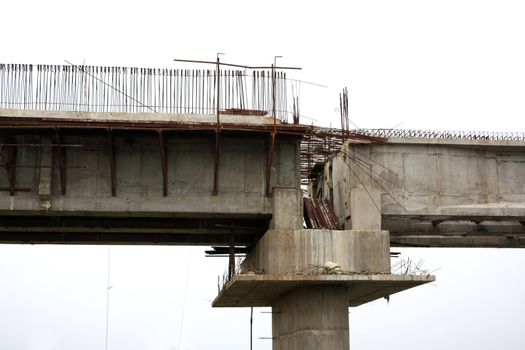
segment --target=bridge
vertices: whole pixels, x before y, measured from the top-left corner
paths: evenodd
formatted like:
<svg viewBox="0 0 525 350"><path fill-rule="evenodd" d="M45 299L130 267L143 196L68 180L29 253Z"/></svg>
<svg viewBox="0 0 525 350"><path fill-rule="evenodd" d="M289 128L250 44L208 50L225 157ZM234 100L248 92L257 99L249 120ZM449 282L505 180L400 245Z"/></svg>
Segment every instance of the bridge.
<svg viewBox="0 0 525 350"><path fill-rule="evenodd" d="M436 280L427 273L392 274L390 246L428 246L523 247L524 239L523 151L525 144L523 134L402 135L398 137L379 130L350 130L343 114L341 131L300 124L293 95L293 113L287 112L288 91L285 74L277 67L227 72L218 60L215 70L197 71L110 67L0 65L0 150L5 171L0 179L0 243L212 245L215 249L209 253L229 255L229 272L212 306L222 307L272 306L273 349L349 349L348 306L355 306ZM239 270L234 268L234 256L241 252L247 255Z"/></svg>
<svg viewBox="0 0 525 350"><path fill-rule="evenodd" d="M391 246L434 247L525 247L525 189L523 180L525 176L525 142L523 133L456 133L392 130L362 130L363 135L387 137L388 141L383 143L365 144L348 141L337 156L315 168L311 176L310 192L315 197L330 199L333 204L338 219L347 228L371 227L389 230Z"/></svg>

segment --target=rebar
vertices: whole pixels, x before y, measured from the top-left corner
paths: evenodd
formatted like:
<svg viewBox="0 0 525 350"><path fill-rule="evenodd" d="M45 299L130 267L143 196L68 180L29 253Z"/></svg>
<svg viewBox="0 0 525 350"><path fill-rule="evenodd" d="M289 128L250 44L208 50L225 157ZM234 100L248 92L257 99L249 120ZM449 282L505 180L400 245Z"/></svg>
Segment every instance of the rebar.
<svg viewBox="0 0 525 350"><path fill-rule="evenodd" d="M418 130L396 129L355 129L354 132L361 135L374 137L389 138L417 138L440 139L473 140L484 140L507 141L525 141L525 132L504 132L482 131L455 131L433 130Z"/></svg>
<svg viewBox="0 0 525 350"><path fill-rule="evenodd" d="M158 69L127 67L112 67L61 65L0 64L0 109L98 112L214 114L215 107L217 70ZM220 70L220 103L221 111L235 110L240 112L254 110L272 114L272 79L270 71ZM288 84L284 73L279 71L276 77L275 90L276 117L282 121L286 122L293 106L287 106ZM251 102L247 96L252 96Z"/></svg>

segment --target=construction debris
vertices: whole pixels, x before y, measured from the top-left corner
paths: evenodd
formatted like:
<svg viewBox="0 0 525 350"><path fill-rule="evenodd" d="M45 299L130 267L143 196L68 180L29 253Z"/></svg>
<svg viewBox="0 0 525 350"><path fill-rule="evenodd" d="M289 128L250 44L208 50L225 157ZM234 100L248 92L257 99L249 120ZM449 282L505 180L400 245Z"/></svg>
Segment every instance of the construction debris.
<svg viewBox="0 0 525 350"><path fill-rule="evenodd" d="M314 199L305 197L303 198L304 208L304 215L307 228L320 229L325 229L338 230L342 228L342 225L338 223L337 217L333 210L332 206L327 199Z"/></svg>
<svg viewBox="0 0 525 350"><path fill-rule="evenodd" d="M327 261L324 266L324 269L325 273L330 274L334 274L338 275L343 273L343 272L340 265L334 262L328 261Z"/></svg>

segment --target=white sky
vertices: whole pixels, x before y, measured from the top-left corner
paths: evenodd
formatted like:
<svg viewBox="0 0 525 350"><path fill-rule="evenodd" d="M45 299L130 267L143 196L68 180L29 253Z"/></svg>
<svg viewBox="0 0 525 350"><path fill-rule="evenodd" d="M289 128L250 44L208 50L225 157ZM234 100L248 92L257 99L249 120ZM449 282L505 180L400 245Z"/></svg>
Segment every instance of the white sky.
<svg viewBox="0 0 525 350"><path fill-rule="evenodd" d="M18 1L2 2L0 11L0 62L62 64L66 59L78 64L165 67L176 67L172 58L214 59L217 52L226 52L223 61L244 64L270 64L276 54L284 56L278 63L303 67L297 78L329 86L325 88L302 86L301 112L323 124L338 123L338 92L346 85L350 90L350 118L360 127L393 127L423 129L525 131L525 4L521 1L444 0L440 1L267 1L263 2L233 1L91 1ZM439 268L436 283L393 296L389 304L382 300L350 310L351 344L353 349L518 349L523 349L523 316L525 312L525 250L405 249L402 255L425 259L430 269ZM203 248L151 247L113 247L112 253L109 349L177 349L180 340L180 349L248 349L249 309L211 309L209 300L216 296L216 276L222 272L227 261L217 258L203 259ZM104 349L105 338L107 247L0 246L0 349ZM257 338L271 336L270 315L255 310L254 349L271 349L270 341ZM183 318L183 310L187 271L190 275Z"/></svg>

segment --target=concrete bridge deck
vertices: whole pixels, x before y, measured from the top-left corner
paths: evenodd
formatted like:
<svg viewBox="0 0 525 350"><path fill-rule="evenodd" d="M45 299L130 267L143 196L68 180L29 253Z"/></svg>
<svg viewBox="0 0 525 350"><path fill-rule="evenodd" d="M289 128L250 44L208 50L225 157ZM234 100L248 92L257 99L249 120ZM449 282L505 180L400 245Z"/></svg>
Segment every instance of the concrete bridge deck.
<svg viewBox="0 0 525 350"><path fill-rule="evenodd" d="M336 214L346 228L357 227L364 223L390 231L392 246L451 247L525 247L525 141L521 140L518 133L480 135L473 134L470 139L465 133L465 139L420 137L404 138L389 138L385 143L364 145L348 142L338 155L329 161L313 175L312 192L316 196L332 200Z"/></svg>
<svg viewBox="0 0 525 350"><path fill-rule="evenodd" d="M238 245L253 245L269 227L274 208L271 194L274 188L299 190L300 182L299 143L308 126L274 123L273 118L249 115L221 115L219 135L214 115L171 115L42 111L24 111L2 110L0 120L2 165L6 170L0 174L0 242L91 244L229 244L232 237ZM271 138L274 131L278 133L272 145Z"/></svg>

